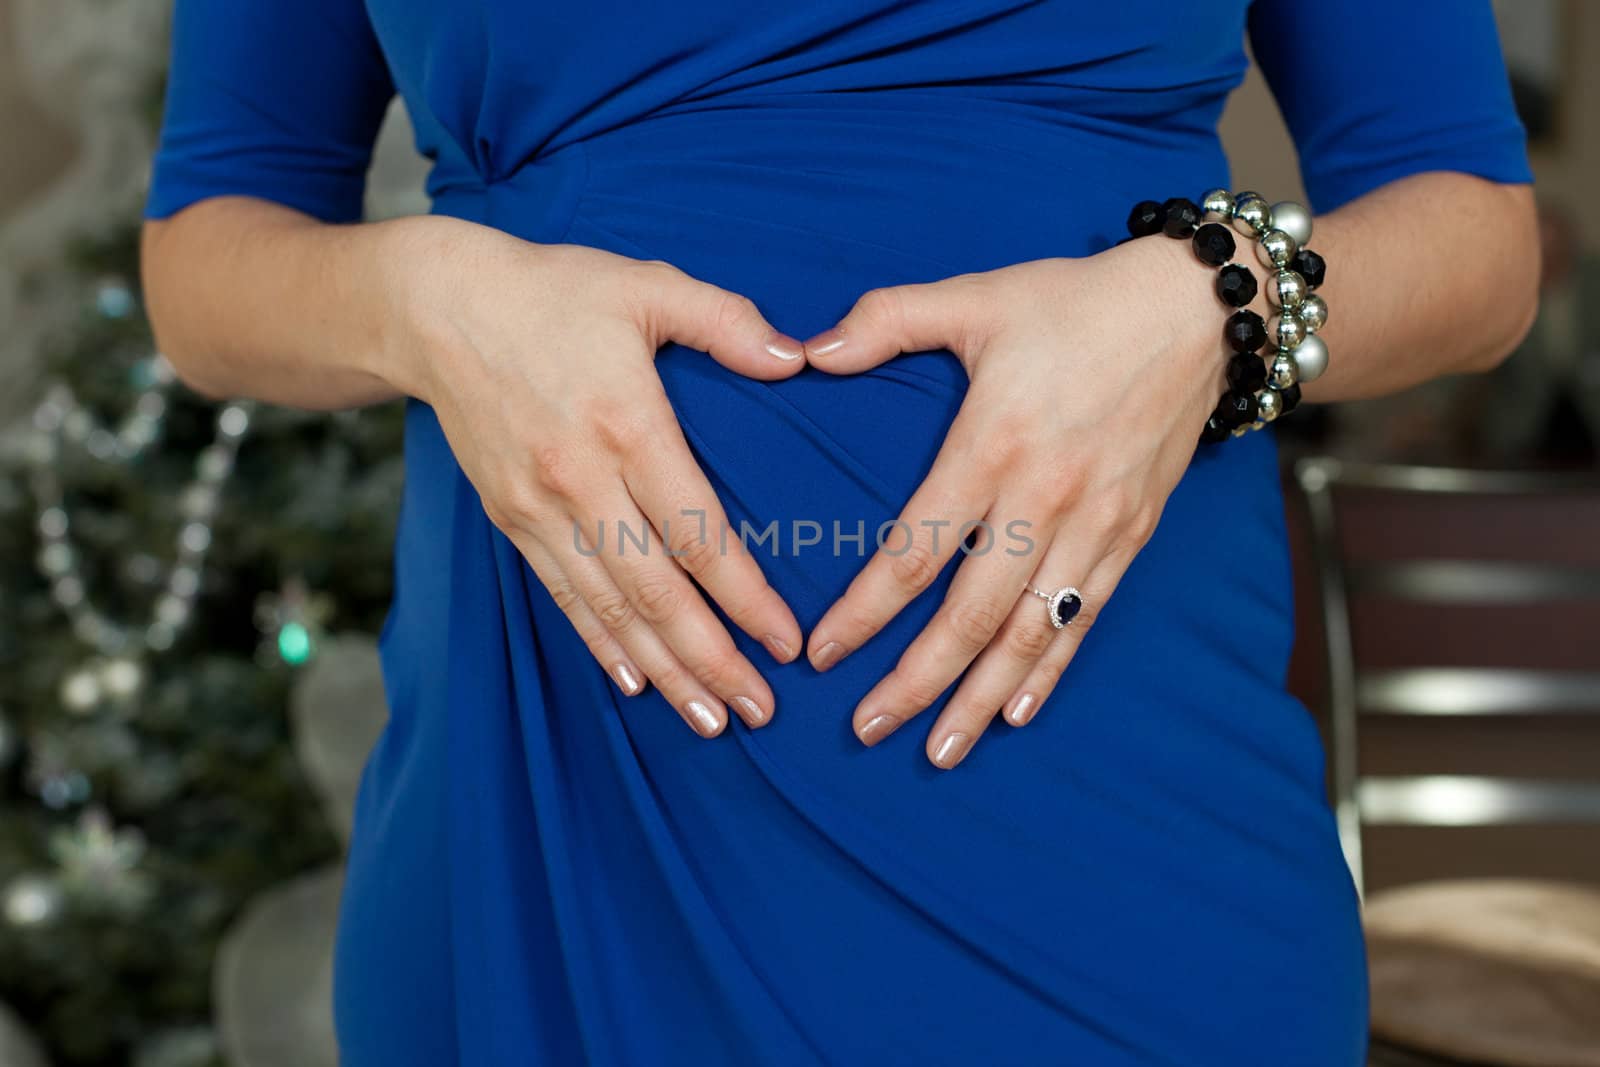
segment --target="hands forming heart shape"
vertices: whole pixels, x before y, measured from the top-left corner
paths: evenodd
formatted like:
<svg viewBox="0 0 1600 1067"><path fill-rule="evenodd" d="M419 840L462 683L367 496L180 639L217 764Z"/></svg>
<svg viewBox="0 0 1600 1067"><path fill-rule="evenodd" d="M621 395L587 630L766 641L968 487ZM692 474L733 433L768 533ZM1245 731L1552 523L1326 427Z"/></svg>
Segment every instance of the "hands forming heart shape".
<svg viewBox="0 0 1600 1067"><path fill-rule="evenodd" d="M775 698L707 604L706 595L782 663L797 658L803 639L795 618L741 545L724 552L695 526L669 520L690 509L718 528L728 520L697 465L651 364L658 347L675 340L748 377L778 381L809 367L837 376L863 372L905 353L948 348L968 372L970 388L929 474L900 514L912 540L876 554L817 625L806 646L811 665L825 671L864 644L932 583L961 546L937 528L1026 521L1034 551L973 553L963 560L935 617L855 710L853 728L865 745L877 744L960 682L927 736L927 757L942 769L959 764L998 712L1017 728L1028 723L1052 690L1133 558L1149 539L1223 386L1216 313L1208 288L1175 242L1135 241L1083 259L1053 259L866 293L838 325L802 344L770 327L753 303L661 264L635 261L580 246L534 246L489 235L493 288L464 287L420 340L415 393L433 405L452 447L495 524L513 540L609 675L631 696L652 682L696 731L709 738L724 729L731 706L751 728L770 722ZM571 530L595 530L600 521L670 536L638 553L580 551ZM1082 592L1082 610L1061 630L1029 586L1048 592L1071 585ZM546 358L529 358L522 338L541 337Z"/></svg>

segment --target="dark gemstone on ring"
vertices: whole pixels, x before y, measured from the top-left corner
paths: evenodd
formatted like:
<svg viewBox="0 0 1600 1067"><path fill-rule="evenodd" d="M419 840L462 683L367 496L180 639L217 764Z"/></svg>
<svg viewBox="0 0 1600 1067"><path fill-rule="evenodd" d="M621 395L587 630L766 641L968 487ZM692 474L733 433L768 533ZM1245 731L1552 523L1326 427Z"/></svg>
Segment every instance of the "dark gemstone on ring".
<svg viewBox="0 0 1600 1067"><path fill-rule="evenodd" d="M1236 243L1232 232L1229 228L1217 223L1206 223L1196 231L1193 240L1194 249L1201 261L1212 267L1220 267L1230 261L1236 250Z"/></svg>
<svg viewBox="0 0 1600 1067"><path fill-rule="evenodd" d="M1258 413L1258 404L1253 393L1230 390L1223 395L1217 409L1216 413L1233 428L1254 422Z"/></svg>
<svg viewBox="0 0 1600 1067"><path fill-rule="evenodd" d="M1186 198L1171 198L1162 205L1165 212L1164 232L1169 236L1175 238L1190 238L1203 220L1203 213L1197 204Z"/></svg>
<svg viewBox="0 0 1600 1067"><path fill-rule="evenodd" d="M1217 290L1221 299L1231 307L1243 308L1254 300L1258 292L1258 285L1254 276L1246 267L1238 264L1228 264L1219 271L1217 283Z"/></svg>
<svg viewBox="0 0 1600 1067"><path fill-rule="evenodd" d="M1267 366L1259 356L1249 353L1240 353L1232 357L1227 366L1226 376L1231 389L1240 392L1253 392L1260 389L1267 383Z"/></svg>
<svg viewBox="0 0 1600 1067"><path fill-rule="evenodd" d="M1218 414L1213 413L1208 419L1200 438L1201 443L1215 444L1225 440L1230 436L1231 428Z"/></svg>
<svg viewBox="0 0 1600 1067"><path fill-rule="evenodd" d="M1295 384L1279 391L1281 403L1281 409L1280 414L1287 414L1291 412L1301 403L1301 388L1299 384Z"/></svg>
<svg viewBox="0 0 1600 1067"><path fill-rule="evenodd" d="M1059 626L1065 626L1071 623L1081 610L1082 604L1081 598L1075 594L1070 593L1055 602L1054 609L1055 620Z"/></svg>
<svg viewBox="0 0 1600 1067"><path fill-rule="evenodd" d="M1131 213L1127 224L1130 235L1135 238L1149 236L1162 232L1166 219L1166 212L1160 203L1147 200L1136 204Z"/></svg>
<svg viewBox="0 0 1600 1067"><path fill-rule="evenodd" d="M1257 353L1267 343L1268 337L1265 320L1256 312L1246 309L1237 312L1230 316L1225 325L1225 338L1232 350L1238 353Z"/></svg>
<svg viewBox="0 0 1600 1067"><path fill-rule="evenodd" d="M1326 280L1326 262L1319 254L1309 249L1301 249L1294 257L1291 264L1292 270L1302 276L1310 290L1317 290Z"/></svg>

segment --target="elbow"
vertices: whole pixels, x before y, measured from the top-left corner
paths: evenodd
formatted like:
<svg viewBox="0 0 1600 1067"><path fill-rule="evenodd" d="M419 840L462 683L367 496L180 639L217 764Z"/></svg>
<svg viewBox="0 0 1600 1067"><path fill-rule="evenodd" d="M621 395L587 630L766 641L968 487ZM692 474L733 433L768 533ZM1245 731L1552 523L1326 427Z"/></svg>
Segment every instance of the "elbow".
<svg viewBox="0 0 1600 1067"><path fill-rule="evenodd" d="M1495 205L1494 210L1505 222L1503 255L1494 258L1495 268L1487 286L1491 297L1482 304L1488 318L1481 335L1484 339L1467 370L1474 372L1488 372L1499 366L1520 346L1530 331L1538 315L1544 264L1541 220L1530 186L1501 186L1496 191L1502 202Z"/></svg>
<svg viewBox="0 0 1600 1067"><path fill-rule="evenodd" d="M156 347L184 386L209 401L222 401L228 397L208 375L205 362L198 357L198 347L188 342L183 313L178 310L186 305L182 268L181 234L176 229L176 220L146 221L141 231L140 254L141 279L146 310Z"/></svg>

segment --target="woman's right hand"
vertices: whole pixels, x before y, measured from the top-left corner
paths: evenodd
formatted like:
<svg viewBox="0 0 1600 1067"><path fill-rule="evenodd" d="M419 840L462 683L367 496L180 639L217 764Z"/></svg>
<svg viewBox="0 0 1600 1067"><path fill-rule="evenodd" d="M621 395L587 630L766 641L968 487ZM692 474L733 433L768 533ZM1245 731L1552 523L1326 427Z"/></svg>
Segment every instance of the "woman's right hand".
<svg viewBox="0 0 1600 1067"><path fill-rule="evenodd" d="M735 644L694 583L780 662L791 661L803 645L798 623L737 537L719 537L727 522L719 501L690 451L653 363L657 349L671 340L706 353L731 370L763 381L788 378L806 366L800 343L772 329L750 300L699 281L664 263L639 261L576 245L533 245L492 229L449 218L409 219L384 267L403 334L389 347L402 358L396 385L432 405L456 458L479 493L488 516L516 545L599 662L625 693L636 696L651 681L697 733L713 737L725 727L730 706L753 728L770 721L775 707L771 689ZM622 529L649 537L647 552L617 536Z"/></svg>

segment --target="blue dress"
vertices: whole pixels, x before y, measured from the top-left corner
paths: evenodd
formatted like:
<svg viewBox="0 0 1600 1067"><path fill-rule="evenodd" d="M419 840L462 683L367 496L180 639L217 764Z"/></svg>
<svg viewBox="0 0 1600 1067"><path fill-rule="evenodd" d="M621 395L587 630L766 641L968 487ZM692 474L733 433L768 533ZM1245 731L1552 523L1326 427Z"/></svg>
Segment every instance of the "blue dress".
<svg viewBox="0 0 1600 1067"><path fill-rule="evenodd" d="M936 772L922 750L930 713L869 751L849 731L852 707L929 620L951 572L881 635L826 676L802 662L781 667L735 630L777 695L773 725L700 740L656 694L622 698L509 542L492 527L426 405L410 402L394 605L382 641L393 718L371 758L360 795L337 958L336 1019L346 1067L556 1064L1016 1064L1355 1067L1363 1062L1367 988L1356 902L1324 796L1323 755L1311 717L1283 688L1291 635L1291 589L1273 435L1257 433L1202 450L1060 686L1027 730L993 729L955 773ZM778 329L803 338L833 323L863 290L1107 248L1134 202L1230 184L1216 121L1254 46L1294 134L1313 206L1320 212L1421 170L1460 170L1511 183L1530 179L1487 0L1119 0L695 0L674 4L485 0L178 0L167 119L147 210L158 219L211 195L261 196L333 222L357 219L373 133L396 90L413 118L435 209L539 242L570 242L667 262L754 299ZM808 630L866 560L849 540L835 556L830 531L892 520L924 475L964 393L964 375L948 352L906 356L858 378L807 373L773 385L736 378L700 353L669 346L658 367L689 441L736 524L782 525L781 552L757 551L765 572ZM820 523L824 545L793 549L795 521Z"/></svg>

